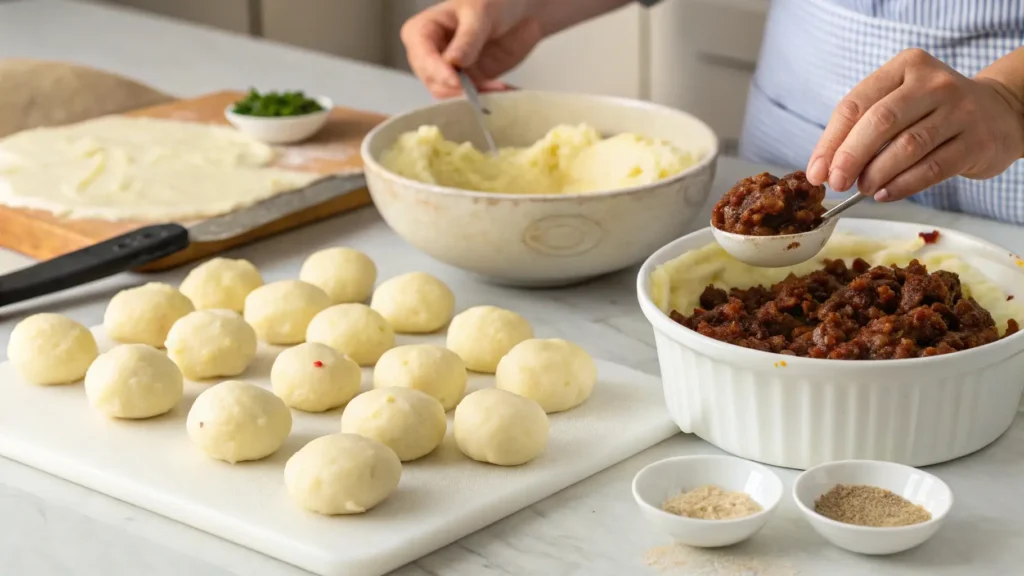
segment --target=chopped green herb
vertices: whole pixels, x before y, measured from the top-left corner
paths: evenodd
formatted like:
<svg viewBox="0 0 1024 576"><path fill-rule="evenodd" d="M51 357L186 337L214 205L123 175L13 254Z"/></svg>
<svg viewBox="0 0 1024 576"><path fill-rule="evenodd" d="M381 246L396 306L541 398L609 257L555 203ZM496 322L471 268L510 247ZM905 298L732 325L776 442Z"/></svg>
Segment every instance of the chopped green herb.
<svg viewBox="0 0 1024 576"><path fill-rule="evenodd" d="M278 93L279 92L269 92L261 94L255 89L251 89L246 98L235 103L232 111L237 114L264 117L278 117L297 116L322 111L323 107L315 100L307 97L303 92L299 91Z"/></svg>

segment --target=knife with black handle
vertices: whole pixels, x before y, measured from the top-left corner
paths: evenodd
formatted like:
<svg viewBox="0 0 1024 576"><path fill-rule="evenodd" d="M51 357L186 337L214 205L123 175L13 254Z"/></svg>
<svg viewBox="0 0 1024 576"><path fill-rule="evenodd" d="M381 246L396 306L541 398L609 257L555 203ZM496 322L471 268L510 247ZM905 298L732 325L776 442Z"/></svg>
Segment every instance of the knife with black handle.
<svg viewBox="0 0 1024 576"><path fill-rule="evenodd" d="M75 287L139 267L185 249L193 242L209 242L228 239L302 210L365 188L365 177L361 172L321 179L301 189L275 196L246 208L203 221L189 228L173 223L150 225L71 253L4 275L0 277L0 307Z"/></svg>

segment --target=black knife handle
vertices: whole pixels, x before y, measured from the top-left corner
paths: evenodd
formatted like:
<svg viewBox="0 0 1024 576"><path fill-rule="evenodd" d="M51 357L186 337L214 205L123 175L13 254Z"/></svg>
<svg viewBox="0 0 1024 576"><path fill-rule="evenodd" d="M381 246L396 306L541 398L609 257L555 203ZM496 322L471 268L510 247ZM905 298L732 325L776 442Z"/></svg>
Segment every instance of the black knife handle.
<svg viewBox="0 0 1024 576"><path fill-rule="evenodd" d="M161 224L143 227L119 236L0 277L0 306L6 305L42 296L101 279L140 266L184 249L189 245L189 234L187 229L177 224Z"/></svg>

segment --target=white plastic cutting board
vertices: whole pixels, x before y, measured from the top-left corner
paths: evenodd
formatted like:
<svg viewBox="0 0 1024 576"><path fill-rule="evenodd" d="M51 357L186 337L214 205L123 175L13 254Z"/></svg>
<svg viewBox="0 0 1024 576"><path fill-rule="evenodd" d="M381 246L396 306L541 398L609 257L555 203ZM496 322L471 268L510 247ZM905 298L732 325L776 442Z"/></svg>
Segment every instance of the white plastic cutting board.
<svg viewBox="0 0 1024 576"><path fill-rule="evenodd" d="M303 511L290 501L283 486L283 467L288 457L313 438L339 431L340 409L317 415L295 411L292 434L278 453L262 461L232 465L208 458L189 442L185 429L186 414L196 395L211 384L186 383L185 400L168 415L144 421L114 421L90 408L81 384L56 387L38 387L22 382L9 363L0 364L0 454L87 487L160 514L324 576L377 576L406 564L525 507L678 433L666 410L659 379L615 364L598 361L599 381L589 401L573 411L552 415L548 448L541 457L521 467L505 468L477 463L463 456L453 442L449 412L449 431L442 446L424 459L404 464L400 486L389 499L363 516L325 517ZM261 345L257 359L241 379L269 387L269 369L280 348ZM470 390L493 386L493 376L473 375L470 380ZM399 343L428 342L443 344L443 336L399 339ZM102 351L112 346L99 329L94 329ZM363 390L370 389L371 371L364 370Z"/></svg>

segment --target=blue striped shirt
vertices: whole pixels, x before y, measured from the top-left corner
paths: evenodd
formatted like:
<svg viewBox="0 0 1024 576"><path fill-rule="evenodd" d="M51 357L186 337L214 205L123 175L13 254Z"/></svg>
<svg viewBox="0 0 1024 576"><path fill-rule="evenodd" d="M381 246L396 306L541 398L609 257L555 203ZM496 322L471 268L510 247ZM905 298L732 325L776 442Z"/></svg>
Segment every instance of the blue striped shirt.
<svg viewBox="0 0 1024 576"><path fill-rule="evenodd" d="M904 49L916 47L923 49L966 76L973 76L996 60L1024 44L1024 0L771 0L759 62L750 88L739 154L749 160L793 168L804 168L835 106L856 84ZM963 212L1024 225L1024 161L1018 161L999 177L981 181L955 177L911 198L914 202L945 210Z"/></svg>

